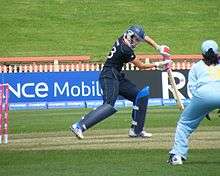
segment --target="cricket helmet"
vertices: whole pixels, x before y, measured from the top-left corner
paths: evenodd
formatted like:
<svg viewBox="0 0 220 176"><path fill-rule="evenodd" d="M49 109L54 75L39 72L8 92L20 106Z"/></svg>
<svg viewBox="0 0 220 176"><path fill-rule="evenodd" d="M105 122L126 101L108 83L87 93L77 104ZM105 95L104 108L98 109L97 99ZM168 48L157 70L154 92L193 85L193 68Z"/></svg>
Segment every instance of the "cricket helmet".
<svg viewBox="0 0 220 176"><path fill-rule="evenodd" d="M130 27L129 27L127 31L124 34L124 38L126 42L131 48L135 48L140 42L144 41L145 34L144 30L141 26L135 25Z"/></svg>

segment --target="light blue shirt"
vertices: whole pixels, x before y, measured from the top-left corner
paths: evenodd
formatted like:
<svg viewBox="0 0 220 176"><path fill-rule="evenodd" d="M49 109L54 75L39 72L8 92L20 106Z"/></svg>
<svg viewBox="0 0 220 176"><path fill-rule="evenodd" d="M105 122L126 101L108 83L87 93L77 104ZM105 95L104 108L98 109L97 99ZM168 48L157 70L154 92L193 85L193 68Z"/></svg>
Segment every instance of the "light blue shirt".
<svg viewBox="0 0 220 176"><path fill-rule="evenodd" d="M194 96L195 96L197 89L202 86L208 84L213 84L217 83L220 84L220 64L219 64L215 66L211 65L209 66L205 64L202 60L200 60L192 66L191 70L189 71L188 80L188 88L192 94Z"/></svg>

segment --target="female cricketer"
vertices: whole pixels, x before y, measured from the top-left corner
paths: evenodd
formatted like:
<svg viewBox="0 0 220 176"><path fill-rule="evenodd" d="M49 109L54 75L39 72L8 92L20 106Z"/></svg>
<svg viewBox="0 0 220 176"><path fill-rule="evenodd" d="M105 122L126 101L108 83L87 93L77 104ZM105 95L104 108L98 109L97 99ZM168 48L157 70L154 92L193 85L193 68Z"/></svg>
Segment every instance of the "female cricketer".
<svg viewBox="0 0 220 176"><path fill-rule="evenodd" d="M189 73L188 80L188 88L192 94L192 98L190 103L185 109L181 115L177 125L173 147L169 153L170 155L168 162L173 165L178 165L183 164L183 161L187 159L188 149L188 138L196 129L205 116L210 112L220 107L220 66L218 58L218 46L216 42L212 40L207 40L202 43L201 48L203 59L193 65Z"/></svg>
<svg viewBox="0 0 220 176"><path fill-rule="evenodd" d="M145 42L153 47L160 52L161 55L168 55L167 50L165 45L159 45L152 39L146 35L142 27L137 25L135 25L130 27L122 36L117 39L107 57L103 68L101 72L99 80L101 87L103 91L103 104L83 117L80 121L72 124L70 128L73 134L75 134L77 138L84 139L83 132L87 130L96 124L102 121L116 112L114 106L117 99L118 95L120 95L129 100L133 102L132 121L131 129L129 131L129 137L150 137L153 135L144 131L144 125L147 105L148 105L149 90L148 86L140 90L132 82L125 78L125 75L121 71L124 64L130 62L141 69L147 69L155 67L160 68L164 66L171 61L165 61L157 62L146 64L142 62L135 56L134 51L135 47L141 42Z"/></svg>

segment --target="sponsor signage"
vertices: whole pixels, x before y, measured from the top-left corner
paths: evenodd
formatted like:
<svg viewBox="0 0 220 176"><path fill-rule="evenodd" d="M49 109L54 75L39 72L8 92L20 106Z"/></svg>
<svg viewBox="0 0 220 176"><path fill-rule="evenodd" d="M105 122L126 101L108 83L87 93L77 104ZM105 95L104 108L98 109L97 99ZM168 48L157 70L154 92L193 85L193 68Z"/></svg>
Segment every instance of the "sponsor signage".
<svg viewBox="0 0 220 176"><path fill-rule="evenodd" d="M2 79L4 83L9 83L10 95L10 102L43 102L72 101L93 100L97 100L101 99L102 93L101 95L101 90L99 84L98 78L99 72L54 72L52 73L14 73L2 74Z"/></svg>
<svg viewBox="0 0 220 176"><path fill-rule="evenodd" d="M96 107L102 103L102 91L98 82L100 71L88 71L84 72L56 72L34 73L1 73L1 83L9 83L10 95L9 102L10 100L10 107L16 109L28 107L29 108L60 108L67 107L71 108L80 107L89 107L93 108ZM149 105L170 105L175 104L171 91L170 85L168 78L167 72L155 71L149 70L151 71L124 71L127 78L137 85L140 89L147 85L150 86L150 96ZM181 97L186 104L189 103L190 92L187 89L188 70L174 70L173 72L177 85L177 86L181 93ZM133 106L131 102L123 100L123 96L118 98L121 99L116 102L116 107L128 107Z"/></svg>

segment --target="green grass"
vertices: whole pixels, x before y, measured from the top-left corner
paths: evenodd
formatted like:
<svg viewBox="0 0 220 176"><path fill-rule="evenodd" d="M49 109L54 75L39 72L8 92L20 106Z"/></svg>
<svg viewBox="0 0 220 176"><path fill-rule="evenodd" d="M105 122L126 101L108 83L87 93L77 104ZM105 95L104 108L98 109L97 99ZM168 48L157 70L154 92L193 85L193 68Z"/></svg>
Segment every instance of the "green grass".
<svg viewBox="0 0 220 176"><path fill-rule="evenodd" d="M107 176L119 176L123 175L130 176L136 175L140 176L144 175L159 176L163 175L166 176L197 176L201 175L212 176L217 176L220 171L220 148L212 146L213 149L190 149L189 158L183 166L174 167L166 164L168 149L152 149L134 148L128 149L124 148L118 149L75 149L57 150L53 149L49 150L42 149L36 150L20 150L16 147L10 151L10 146L13 147L13 142L8 148L0 147L0 175L11 176L45 176L67 175L82 176L94 176L98 175ZM14 132L17 135L21 134L33 135L33 142L36 134L45 133L45 138L47 132L53 132L53 135L66 135L68 131L69 126L73 121L77 121L79 117L89 111L89 109L59 109L55 110L39 110L17 111L10 111L10 133ZM172 131L175 126L180 112L174 107L150 107L148 115L147 127L151 129L157 129L163 127ZM90 134L90 136L106 130L117 131L117 129L128 129L130 121L130 109L120 109L118 113L90 130L95 132ZM211 113L212 121L204 120L201 125L202 129L210 131L214 130L213 126L220 127L220 119L215 112ZM79 142L74 144L65 144L68 145L83 145ZM137 141L136 146L141 145L142 141ZM48 140L51 139L52 136L48 136ZM153 140L147 141L150 144ZM216 143L220 140L216 138ZM39 146L44 145L39 142ZM70 140L72 138L63 138ZM104 136L101 140L104 142ZM74 137L72 140L75 141Z"/></svg>
<svg viewBox="0 0 220 176"><path fill-rule="evenodd" d="M220 4L220 0L194 0L190 1L186 0L171 0L167 1L159 0L152 1L148 0L140 0L136 1L130 0L84 0L80 1L72 0L11 0L10 1L0 0L0 57L13 56L34 56L57 55L88 55L92 56L93 60L103 59L111 47L115 39L120 35L132 24L141 24L145 29L146 33L160 43L170 45L173 54L191 54L200 53L200 45L203 40L211 38L219 41L220 37L220 20L219 22L220 15L219 10ZM143 45L136 49L138 53L145 53L152 54L156 52L152 49Z"/></svg>
<svg viewBox="0 0 220 176"><path fill-rule="evenodd" d="M94 176L98 175L107 176L119 176L123 175L130 176L136 175L140 176L145 175L158 176L162 175L167 176L197 176L201 175L212 176L218 175L220 171L220 148L213 146L213 149L191 149L189 153L189 158L183 166L174 167L166 164L168 149L155 149L133 148L127 149L122 147L121 149L83 149L83 145L90 145L78 142L74 144L66 144L63 140L64 145L82 145L82 150L78 149L54 149L50 150L46 149L30 150L23 150L21 144L20 149L15 147L11 150L0 146L0 175L21 176L37 175L46 176L66 175L83 176ZM33 135L33 139L37 137L36 134L40 134L41 137L47 136L49 141L50 139L46 133L48 132L58 136L66 135L68 131L69 126L73 121L77 121L79 117L89 111L89 109L59 109L55 110L39 110L17 111L10 111L10 133L14 132L16 135L25 134ZM147 127L151 129L158 129L162 127L171 132L175 126L180 112L174 107L150 107L147 122ZM84 142L88 141L92 141L92 135L98 134L102 135L103 130L110 130L112 135L118 129L128 129L130 120L130 109L120 109L118 113L90 130L92 132ZM204 120L201 125L202 131L206 130L210 131L215 129L212 127L219 127L220 119L215 112L211 113L212 121ZM137 145L141 145L141 141L137 141ZM104 141L104 136L99 139ZM149 140L149 144L154 141ZM39 143L40 147L44 143ZM165 141L162 139L161 144ZM75 137L71 140L75 141ZM216 139L217 144L219 139ZM13 147L13 142L10 146ZM134 145L132 142L130 145Z"/></svg>
<svg viewBox="0 0 220 176"><path fill-rule="evenodd" d="M92 109L61 109L59 110L38 110L32 111L34 110L22 111L10 111L10 116L11 132L16 134L19 133L44 132L67 131L71 123L77 121L88 112ZM175 107L150 107L148 113L146 123L146 127L152 128L161 127L175 127L180 114L180 111ZM131 119L131 109L119 109L117 113L112 116L96 126L92 129L128 129L130 125ZM202 126L220 126L220 118L217 118L216 113L212 113L214 120L210 121L206 120L206 119L202 122Z"/></svg>
<svg viewBox="0 0 220 176"><path fill-rule="evenodd" d="M167 151L163 150L92 150L86 151L82 150L76 151L45 151L7 152L1 152L0 165L1 166L0 173L1 175L12 176L14 175L19 176L37 176L41 175L54 176L67 176L71 175L76 176L86 176L84 175L95 176L99 175L106 176L123 176L121 175L131 176L136 175L140 176L144 175L159 176L204 176L202 175L211 176L217 176L220 170L219 166L220 162L220 149L215 149L211 150L192 150L190 153L190 161L187 161L184 166L180 166L174 167L166 164L167 155Z"/></svg>

